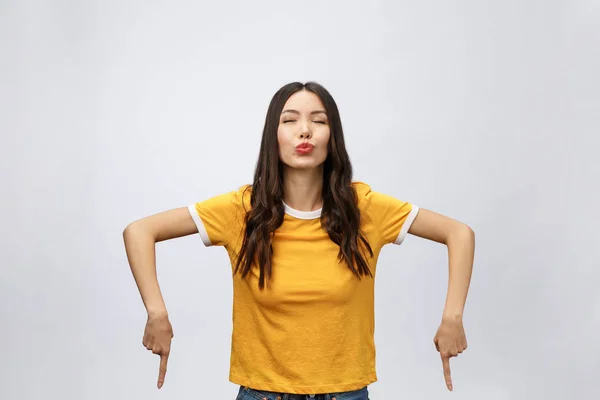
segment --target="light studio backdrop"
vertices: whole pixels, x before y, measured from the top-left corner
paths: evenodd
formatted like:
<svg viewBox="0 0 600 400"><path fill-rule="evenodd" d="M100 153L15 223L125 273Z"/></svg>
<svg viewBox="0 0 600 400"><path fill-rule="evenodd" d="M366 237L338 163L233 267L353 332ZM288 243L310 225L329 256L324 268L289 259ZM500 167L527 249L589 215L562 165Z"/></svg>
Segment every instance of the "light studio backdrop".
<svg viewBox="0 0 600 400"><path fill-rule="evenodd" d="M329 89L338 103L356 178L377 190L465 222L477 232L474 273L464 317L469 348L451 363L455 392L445 389L441 362L432 340L439 323L445 299L448 269L446 247L414 237L382 251L376 282L376 333L378 381L370 386L371 398L382 399L592 399L598 393L600 307L599 216L600 4L596 1L229 1L5 1L0 1L0 179L2 190L0 213L0 345L0 399L85 399L214 399L225 392L233 399L238 387L228 382L232 295L231 268L224 248L205 248L197 235L157 244L158 274L175 333L165 387L156 390L159 359L141 345L146 314L127 263L121 233L127 224L139 218L224 193L251 181L268 102L276 90L287 82L315 80Z"/></svg>

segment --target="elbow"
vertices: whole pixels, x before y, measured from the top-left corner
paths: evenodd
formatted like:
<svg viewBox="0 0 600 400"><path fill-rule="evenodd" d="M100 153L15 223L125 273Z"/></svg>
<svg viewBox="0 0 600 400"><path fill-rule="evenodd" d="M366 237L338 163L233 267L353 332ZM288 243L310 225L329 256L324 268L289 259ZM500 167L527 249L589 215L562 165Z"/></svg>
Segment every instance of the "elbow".
<svg viewBox="0 0 600 400"><path fill-rule="evenodd" d="M130 237L132 233L135 229L135 225L134 227L135 222L129 224L123 229L122 233L123 239L126 243Z"/></svg>
<svg viewBox="0 0 600 400"><path fill-rule="evenodd" d="M475 238L475 234L473 229L469 226L465 224L464 225L463 229L465 230L465 234L474 239Z"/></svg>
<svg viewBox="0 0 600 400"><path fill-rule="evenodd" d="M457 230L459 235L462 237L465 237L474 240L475 236L474 230L468 225L461 223Z"/></svg>
<svg viewBox="0 0 600 400"><path fill-rule="evenodd" d="M473 229L469 226L468 225L464 225L463 229L463 233L462 235L463 239L467 244L470 248L475 246L475 233Z"/></svg>
<svg viewBox="0 0 600 400"><path fill-rule="evenodd" d="M125 227L122 233L124 241L125 240L126 241L131 237L142 231L143 231L139 220L130 223Z"/></svg>
<svg viewBox="0 0 600 400"><path fill-rule="evenodd" d="M138 223L138 221L136 221L129 223L123 230L122 235L123 233L123 237L129 236L132 231L135 230L136 227Z"/></svg>
<svg viewBox="0 0 600 400"><path fill-rule="evenodd" d="M151 226L145 220L141 219L130 223L124 229L122 233L124 241L126 242L132 238L142 236L151 238L156 241L156 236Z"/></svg>
<svg viewBox="0 0 600 400"><path fill-rule="evenodd" d="M474 243L475 239L475 234L473 229L469 226L463 223L459 223L448 235L446 239L446 243L447 245L453 242L459 242L466 243L464 242Z"/></svg>

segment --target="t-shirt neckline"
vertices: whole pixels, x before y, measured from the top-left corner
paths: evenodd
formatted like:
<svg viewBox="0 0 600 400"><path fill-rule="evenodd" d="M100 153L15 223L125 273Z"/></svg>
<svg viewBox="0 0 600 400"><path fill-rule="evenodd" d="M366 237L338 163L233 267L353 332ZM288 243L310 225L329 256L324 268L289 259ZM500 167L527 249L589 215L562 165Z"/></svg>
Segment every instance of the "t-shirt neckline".
<svg viewBox="0 0 600 400"><path fill-rule="evenodd" d="M320 218L321 216L322 211L322 207L316 210L312 211L303 211L297 210L293 208L288 205L283 201L282 201L285 209L285 213L293 217L300 219L307 219L305 220Z"/></svg>

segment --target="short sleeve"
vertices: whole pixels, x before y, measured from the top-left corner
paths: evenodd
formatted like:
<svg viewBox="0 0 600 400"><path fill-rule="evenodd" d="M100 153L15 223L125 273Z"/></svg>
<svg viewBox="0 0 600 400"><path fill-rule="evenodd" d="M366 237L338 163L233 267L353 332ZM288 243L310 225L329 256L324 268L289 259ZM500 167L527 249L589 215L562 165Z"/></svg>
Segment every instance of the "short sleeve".
<svg viewBox="0 0 600 400"><path fill-rule="evenodd" d="M371 190L370 186L362 183L357 190L357 194L364 203L371 221L375 226L375 228L380 234L384 244L395 244L400 245L406 237L409 229L416 217L419 211L419 207L409 202L401 200L389 195Z"/></svg>
<svg viewBox="0 0 600 400"><path fill-rule="evenodd" d="M226 193L189 205L188 210L197 227L200 236L205 246L226 246L240 230L243 225L244 213L244 209L242 200L243 196L243 188Z"/></svg>

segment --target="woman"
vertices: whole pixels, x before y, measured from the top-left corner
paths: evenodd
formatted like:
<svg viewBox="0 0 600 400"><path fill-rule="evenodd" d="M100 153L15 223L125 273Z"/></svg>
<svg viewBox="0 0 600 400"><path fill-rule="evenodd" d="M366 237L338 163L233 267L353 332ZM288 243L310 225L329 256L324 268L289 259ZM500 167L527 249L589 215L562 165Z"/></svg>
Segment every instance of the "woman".
<svg viewBox="0 0 600 400"><path fill-rule="evenodd" d="M447 245L449 254L449 285L443 316L433 342L440 353L447 387L452 390L449 361L468 347L461 319L470 282L474 251L474 232L465 224L372 190L366 183L352 181L352 168L346 149L338 108L329 92L315 82L286 84L274 96L268 109L253 183L191 205L153 215L131 223L124 231L126 250L131 269L148 314L143 340L144 347L160 356L158 387L163 386L173 333L156 277L155 242L198 233L206 246L225 246L231 261L234 281L233 328L229 381L239 385L238 400L260 399L275 400L309 399L328 400L368 400L368 385L376 381L374 333L374 281L377 259L384 244L401 244L408 233Z"/></svg>

